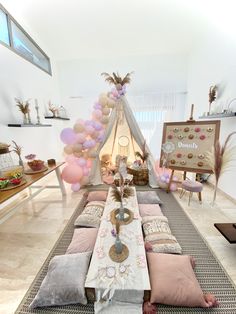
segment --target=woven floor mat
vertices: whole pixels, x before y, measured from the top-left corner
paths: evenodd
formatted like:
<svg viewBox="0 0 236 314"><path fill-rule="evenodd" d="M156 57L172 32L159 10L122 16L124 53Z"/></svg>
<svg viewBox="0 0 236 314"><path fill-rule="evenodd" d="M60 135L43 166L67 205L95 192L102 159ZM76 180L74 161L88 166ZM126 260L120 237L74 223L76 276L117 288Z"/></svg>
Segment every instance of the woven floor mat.
<svg viewBox="0 0 236 314"><path fill-rule="evenodd" d="M158 313L170 314L171 313L203 313L236 314L236 290L228 277L214 256L209 249L204 241L172 194L168 194L164 191L157 189L157 193L163 202L162 210L164 215L168 218L170 227L173 233L179 242L183 250L183 254L187 254L193 256L196 261L196 265L195 272L203 291L212 293L216 296L220 303L219 307L212 309L178 307L158 305ZM62 314L81 314L94 313L93 302L86 305L71 305L30 310L29 305L36 294L47 271L48 264L52 257L56 255L64 254L71 240L73 233L73 225L74 221L84 206L85 199L83 199L68 223L63 232L32 284L15 313L18 314L26 314L30 313L47 314L57 313ZM107 187L101 186L101 190Z"/></svg>

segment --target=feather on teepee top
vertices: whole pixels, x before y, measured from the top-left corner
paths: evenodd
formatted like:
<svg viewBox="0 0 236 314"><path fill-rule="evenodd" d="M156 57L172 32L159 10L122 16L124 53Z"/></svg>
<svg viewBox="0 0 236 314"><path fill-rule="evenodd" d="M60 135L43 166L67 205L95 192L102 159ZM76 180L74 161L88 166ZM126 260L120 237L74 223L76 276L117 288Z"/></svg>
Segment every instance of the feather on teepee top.
<svg viewBox="0 0 236 314"><path fill-rule="evenodd" d="M127 73L124 78L121 77L117 71L117 73L113 72L110 76L110 74L106 72L101 73L101 75L105 77L105 81L109 83L110 84L118 85L118 84L122 86L126 84L129 84L131 80L131 76L133 72Z"/></svg>

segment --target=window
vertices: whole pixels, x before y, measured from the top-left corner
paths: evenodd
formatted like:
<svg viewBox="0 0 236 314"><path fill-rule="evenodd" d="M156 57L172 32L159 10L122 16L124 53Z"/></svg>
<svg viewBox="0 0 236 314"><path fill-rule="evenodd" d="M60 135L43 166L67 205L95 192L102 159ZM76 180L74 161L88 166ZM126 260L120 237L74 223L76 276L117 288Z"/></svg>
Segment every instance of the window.
<svg viewBox="0 0 236 314"><path fill-rule="evenodd" d="M9 46L10 45L9 34L8 27L7 16L1 9L0 11L0 41Z"/></svg>
<svg viewBox="0 0 236 314"><path fill-rule="evenodd" d="M47 56L38 46L28 34L24 30L13 18L0 4L0 42L8 46L12 50L18 54L38 67L51 75L51 69L50 60Z"/></svg>

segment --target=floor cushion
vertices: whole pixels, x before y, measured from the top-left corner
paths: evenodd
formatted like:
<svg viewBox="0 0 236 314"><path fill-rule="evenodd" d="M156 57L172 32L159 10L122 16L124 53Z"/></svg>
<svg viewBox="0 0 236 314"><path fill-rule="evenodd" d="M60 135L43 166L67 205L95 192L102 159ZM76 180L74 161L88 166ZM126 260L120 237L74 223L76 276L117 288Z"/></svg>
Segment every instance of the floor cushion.
<svg viewBox="0 0 236 314"><path fill-rule="evenodd" d="M137 191L137 195L138 203L141 204L162 204L162 202L158 196L155 191L139 191L138 193Z"/></svg>
<svg viewBox="0 0 236 314"><path fill-rule="evenodd" d="M84 286L90 260L91 256L91 252L86 252L84 253L55 256L51 261L48 268L48 272L42 283L40 288L37 294L34 299L30 305L30 309L31 308L60 305L73 304L79 303L83 304L87 304L87 299L85 294L85 290Z"/></svg>
<svg viewBox="0 0 236 314"><path fill-rule="evenodd" d="M160 204L139 204L139 209L141 217L150 216L159 216L163 215L163 214L159 205Z"/></svg>
<svg viewBox="0 0 236 314"><path fill-rule="evenodd" d="M87 199L88 202L93 201L106 201L107 195L108 194L107 191L91 191L93 192L89 192Z"/></svg>
<svg viewBox="0 0 236 314"><path fill-rule="evenodd" d="M169 254L165 254L147 253L147 258L148 262L151 287L151 295L150 302L176 306L199 307L207 307L206 303L203 296L203 293L195 275L191 264L191 260L189 256L181 256Z"/></svg>
<svg viewBox="0 0 236 314"><path fill-rule="evenodd" d="M97 236L98 230L98 228L79 228L74 230L74 232L72 240L68 248L67 249L66 254L72 254L86 252L93 251Z"/></svg>
<svg viewBox="0 0 236 314"><path fill-rule="evenodd" d="M149 244L149 250L156 253L162 253L181 254L182 250L179 244L176 239L172 234L168 223L168 219L164 216L146 216L142 218L142 220L143 228L145 236L145 242Z"/></svg>
<svg viewBox="0 0 236 314"><path fill-rule="evenodd" d="M88 203L82 213L79 215L74 224L75 227L93 227L98 228L100 225L100 220L102 216L105 205L105 202L103 201L93 201Z"/></svg>

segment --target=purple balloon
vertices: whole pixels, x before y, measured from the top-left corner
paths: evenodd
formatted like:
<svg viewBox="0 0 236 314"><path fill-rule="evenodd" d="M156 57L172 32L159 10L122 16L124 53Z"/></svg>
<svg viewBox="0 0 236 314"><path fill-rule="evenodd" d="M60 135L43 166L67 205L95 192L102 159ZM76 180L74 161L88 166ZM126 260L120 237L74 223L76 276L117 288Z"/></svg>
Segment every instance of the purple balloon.
<svg viewBox="0 0 236 314"><path fill-rule="evenodd" d="M96 121L94 121L93 126L96 131L99 131L103 129L103 128L102 124Z"/></svg>
<svg viewBox="0 0 236 314"><path fill-rule="evenodd" d="M100 143L104 141L104 134L100 134L97 138L97 142Z"/></svg>
<svg viewBox="0 0 236 314"><path fill-rule="evenodd" d="M77 163L79 166L84 167L87 163L86 159L81 157L79 159L78 157Z"/></svg>
<svg viewBox="0 0 236 314"><path fill-rule="evenodd" d="M91 126L92 122L92 120L86 120L84 123L85 126Z"/></svg>
<svg viewBox="0 0 236 314"><path fill-rule="evenodd" d="M80 187L80 183L75 183L71 185L71 190L74 192L78 192L79 191L81 186Z"/></svg>
<svg viewBox="0 0 236 314"><path fill-rule="evenodd" d="M96 102L93 107L95 109L101 109L103 107L97 102Z"/></svg>
<svg viewBox="0 0 236 314"><path fill-rule="evenodd" d="M89 140L86 140L83 144L83 148L86 149L90 148L90 144Z"/></svg>
<svg viewBox="0 0 236 314"><path fill-rule="evenodd" d="M65 144L75 144L77 140L76 134L75 133L72 128L66 128L61 131L60 136L61 141Z"/></svg>

